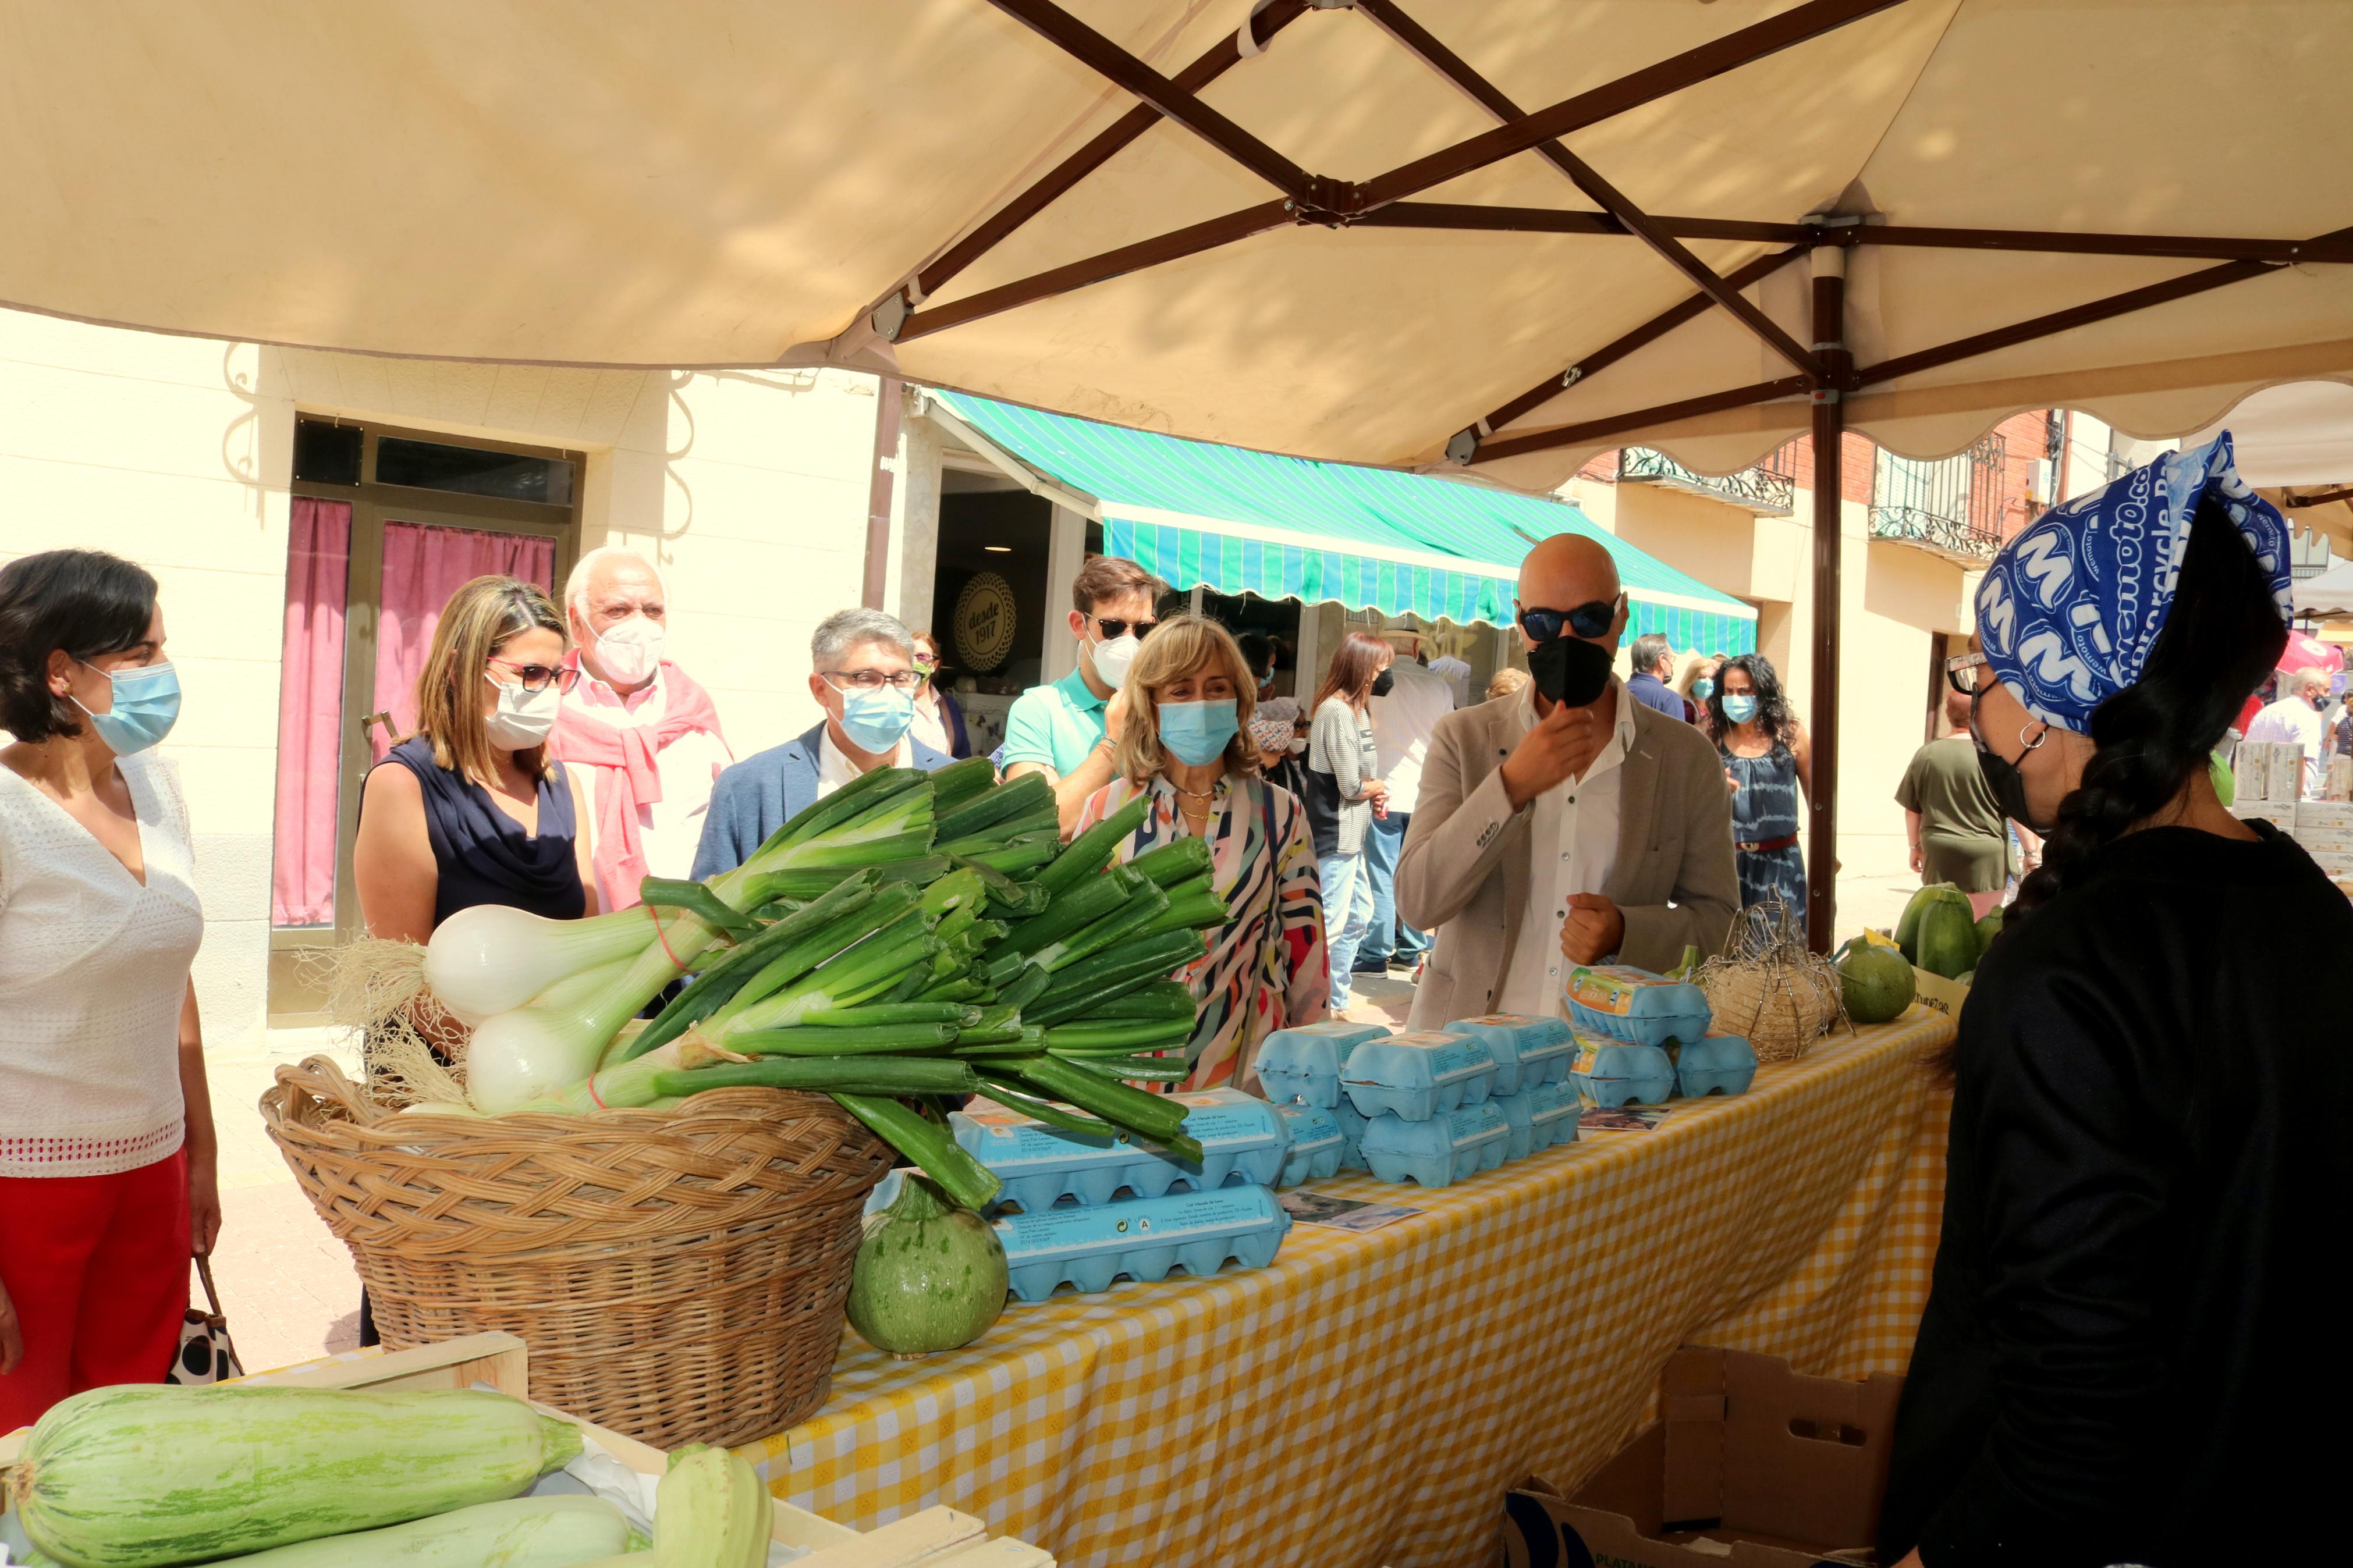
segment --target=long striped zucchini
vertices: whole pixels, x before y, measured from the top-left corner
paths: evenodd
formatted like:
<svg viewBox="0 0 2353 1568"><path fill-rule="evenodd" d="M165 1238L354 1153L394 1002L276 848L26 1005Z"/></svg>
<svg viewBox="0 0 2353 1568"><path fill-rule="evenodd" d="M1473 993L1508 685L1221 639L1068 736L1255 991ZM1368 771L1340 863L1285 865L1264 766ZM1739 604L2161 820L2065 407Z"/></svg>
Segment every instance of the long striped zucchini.
<svg viewBox="0 0 2353 1568"><path fill-rule="evenodd" d="M599 1498L566 1495L490 1502L373 1531L312 1540L216 1563L210 1568L575 1568L624 1554L629 1528L620 1510Z"/></svg>
<svg viewBox="0 0 2353 1568"><path fill-rule="evenodd" d="M87 1391L51 1408L36 1426L5 1488L34 1544L69 1568L162 1568L385 1526L514 1496L582 1452L579 1430L501 1394L471 1391L359 1392L236 1386L206 1389L130 1384Z"/></svg>

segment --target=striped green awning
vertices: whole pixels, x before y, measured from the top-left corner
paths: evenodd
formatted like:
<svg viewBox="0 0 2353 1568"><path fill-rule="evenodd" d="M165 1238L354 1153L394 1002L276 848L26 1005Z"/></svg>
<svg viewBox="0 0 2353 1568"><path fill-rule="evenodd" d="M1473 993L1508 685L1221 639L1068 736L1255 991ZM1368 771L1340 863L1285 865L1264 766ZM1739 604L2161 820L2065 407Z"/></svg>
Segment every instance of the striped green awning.
<svg viewBox="0 0 2353 1568"><path fill-rule="evenodd" d="M941 395L950 410L996 444L1058 481L1097 498L1105 552L1134 561L1174 586L1378 610L1387 615L1510 626L1519 563L1533 543L1557 532L1579 532L1600 542L1614 558L1631 605L1629 636L1663 632L1678 649L1746 653L1756 648L1756 610L1599 530L1574 505L1430 476L1293 458L1099 424L958 394Z"/></svg>

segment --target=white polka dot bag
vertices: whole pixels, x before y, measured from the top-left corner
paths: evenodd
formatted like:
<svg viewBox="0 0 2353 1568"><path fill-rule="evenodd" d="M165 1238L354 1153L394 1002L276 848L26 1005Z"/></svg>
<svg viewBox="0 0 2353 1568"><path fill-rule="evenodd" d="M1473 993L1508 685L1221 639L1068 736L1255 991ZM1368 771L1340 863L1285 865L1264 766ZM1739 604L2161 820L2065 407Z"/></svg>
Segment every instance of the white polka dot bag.
<svg viewBox="0 0 2353 1568"><path fill-rule="evenodd" d="M241 1377L245 1375L210 1272L208 1258L197 1257L195 1261L209 1310L198 1310L192 1306L185 1312L173 1364L163 1381L170 1384L206 1385Z"/></svg>

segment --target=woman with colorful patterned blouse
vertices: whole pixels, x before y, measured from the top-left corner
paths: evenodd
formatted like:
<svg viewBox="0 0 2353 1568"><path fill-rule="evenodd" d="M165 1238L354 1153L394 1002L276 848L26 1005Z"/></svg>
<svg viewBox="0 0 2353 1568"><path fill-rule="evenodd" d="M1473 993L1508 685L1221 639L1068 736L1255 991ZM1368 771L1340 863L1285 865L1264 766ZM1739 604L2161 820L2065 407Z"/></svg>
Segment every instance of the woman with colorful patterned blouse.
<svg viewBox="0 0 2353 1568"><path fill-rule="evenodd" d="M1145 822L1115 852L1121 862L1182 836L1204 837L1212 848L1212 883L1230 911L1226 924L1209 931L1206 956L1176 973L1199 1004L1195 1031L1185 1050L1193 1068L1183 1087L1198 1089L1228 1083L1255 1089L1254 1058L1259 1043L1276 1029L1325 1018L1330 981L1314 842L1302 802L1260 776L1257 748L1248 734L1257 684L1231 636L1212 620L1181 615L1165 621L1142 646L1106 715L1115 778L1084 802L1074 835L1108 817L1139 795L1151 801Z"/></svg>

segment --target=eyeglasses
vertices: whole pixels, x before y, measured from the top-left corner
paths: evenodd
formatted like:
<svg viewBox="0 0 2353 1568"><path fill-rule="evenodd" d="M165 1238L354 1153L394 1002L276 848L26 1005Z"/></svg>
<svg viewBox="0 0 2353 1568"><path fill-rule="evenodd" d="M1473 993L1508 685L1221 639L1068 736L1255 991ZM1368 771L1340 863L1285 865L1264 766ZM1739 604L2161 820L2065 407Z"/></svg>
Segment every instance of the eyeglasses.
<svg viewBox="0 0 2353 1568"><path fill-rule="evenodd" d="M500 666L514 672L518 679L518 683L524 690L533 691L544 689L561 673L560 667L552 667L536 663L518 664L492 656L487 662Z"/></svg>
<svg viewBox="0 0 2353 1568"><path fill-rule="evenodd" d="M1156 618L1132 622L1117 618L1094 617L1094 622L1104 641L1115 640L1132 631L1139 640L1149 635L1158 625Z"/></svg>
<svg viewBox="0 0 2353 1568"><path fill-rule="evenodd" d="M892 672L867 669L853 671L831 670L819 673L839 690L853 689L871 691L888 686L902 692L912 693L926 679L923 673L912 669Z"/></svg>
<svg viewBox="0 0 2353 1568"><path fill-rule="evenodd" d="M1952 689L1975 699L1981 696L1987 685L1987 675L1979 673L1989 669L1989 661L1981 652L1970 652L1950 658L1946 661L1945 669L1946 677Z"/></svg>
<svg viewBox="0 0 2353 1568"><path fill-rule="evenodd" d="M1592 601L1567 610L1524 606L1517 616L1520 626L1533 642L1546 643L1561 637L1565 627L1580 637L1596 638L1608 634L1625 598L1622 594L1614 599Z"/></svg>

